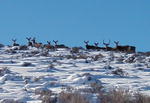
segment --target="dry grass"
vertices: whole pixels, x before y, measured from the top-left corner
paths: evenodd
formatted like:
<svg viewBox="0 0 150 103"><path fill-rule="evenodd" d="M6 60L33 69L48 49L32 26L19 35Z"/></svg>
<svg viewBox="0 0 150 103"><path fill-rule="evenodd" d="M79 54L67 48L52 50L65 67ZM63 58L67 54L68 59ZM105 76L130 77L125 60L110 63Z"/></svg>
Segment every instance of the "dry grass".
<svg viewBox="0 0 150 103"><path fill-rule="evenodd" d="M25 62L20 66L26 67L31 66L35 66L31 63L29 62Z"/></svg>
<svg viewBox="0 0 150 103"><path fill-rule="evenodd" d="M112 70L112 74L117 75L121 77L126 76L129 74L124 71L122 71L124 70L119 68L117 69L113 71Z"/></svg>
<svg viewBox="0 0 150 103"><path fill-rule="evenodd" d="M78 47L73 47L70 52L73 53L79 53L80 48Z"/></svg>
<svg viewBox="0 0 150 103"><path fill-rule="evenodd" d="M133 96L135 96L134 103L150 103L150 97L139 93L137 93Z"/></svg>
<svg viewBox="0 0 150 103"><path fill-rule="evenodd" d="M41 89L34 92L39 95L40 95L40 99L42 100L42 103L91 103L91 99L90 101L89 96L93 96L91 95L96 94L98 98L97 99L95 98L97 102L95 103L150 103L150 96L147 96L140 93L131 93L128 89L118 88L117 89L115 88L110 89L107 91L104 90L102 86L94 83L95 84L91 84L91 88L87 88L86 90L82 90L82 89L77 90L71 87L68 89L67 87L66 90L61 92L62 93L56 94L51 92L53 91L49 90L45 90Z"/></svg>
<svg viewBox="0 0 150 103"><path fill-rule="evenodd" d="M132 103L132 97L129 91L127 90L120 89L116 90L117 89L111 89L113 90L109 90L109 92L106 92L100 93L100 99L101 103Z"/></svg>
<svg viewBox="0 0 150 103"><path fill-rule="evenodd" d="M53 94L51 90L43 89L37 89L36 91L35 89L35 94L40 95L40 97L39 97L42 101L42 103L56 103L56 99L57 100L55 96L54 97L54 92Z"/></svg>
<svg viewBox="0 0 150 103"><path fill-rule="evenodd" d="M102 103L150 103L150 96L147 96L140 93L132 93L128 90L123 89L119 88L120 89L111 89L107 92L105 92L99 93L99 98L101 102Z"/></svg>
<svg viewBox="0 0 150 103"><path fill-rule="evenodd" d="M103 58L104 56L101 54L97 54L99 55L95 55L94 57L91 58L95 61L99 61L98 60Z"/></svg>
<svg viewBox="0 0 150 103"><path fill-rule="evenodd" d="M2 76L6 74L6 73L10 73L10 71L7 67L3 67L1 68L0 69L0 76Z"/></svg>
<svg viewBox="0 0 150 103"><path fill-rule="evenodd" d="M59 95L58 99L58 103L89 103L86 99L81 93L77 92L73 93L69 93L61 92Z"/></svg>

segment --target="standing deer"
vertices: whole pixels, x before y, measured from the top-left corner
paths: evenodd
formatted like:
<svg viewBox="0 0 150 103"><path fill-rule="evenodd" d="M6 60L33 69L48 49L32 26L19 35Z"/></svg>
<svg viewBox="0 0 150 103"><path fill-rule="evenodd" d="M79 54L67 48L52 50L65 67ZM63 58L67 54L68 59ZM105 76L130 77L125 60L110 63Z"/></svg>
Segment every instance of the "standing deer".
<svg viewBox="0 0 150 103"><path fill-rule="evenodd" d="M31 37L28 38L27 36L26 38L28 41L28 46L33 46L33 43L31 41Z"/></svg>
<svg viewBox="0 0 150 103"><path fill-rule="evenodd" d="M55 48L69 48L63 44L59 44L58 46L58 40L55 41L54 39L53 41L55 45Z"/></svg>
<svg viewBox="0 0 150 103"><path fill-rule="evenodd" d="M35 37L31 40L32 42L34 47L38 48L42 47L42 43L38 43L36 42L36 38Z"/></svg>
<svg viewBox="0 0 150 103"><path fill-rule="evenodd" d="M96 48L96 46L90 45L89 46L89 41L84 41L86 48L87 49L91 49L95 50ZM97 43L97 45L98 45L98 44Z"/></svg>
<svg viewBox="0 0 150 103"><path fill-rule="evenodd" d="M115 49L111 47L109 47L110 43L110 39L108 43L105 43L103 39L103 44L104 44L107 51L111 51Z"/></svg>
<svg viewBox="0 0 150 103"><path fill-rule="evenodd" d="M115 50L123 52L135 52L136 51L136 47L134 46L128 46L130 45L123 46L119 45L119 41L115 41L113 42L117 45L116 46Z"/></svg>
<svg viewBox="0 0 150 103"><path fill-rule="evenodd" d="M97 42L94 43L96 49L99 50L106 50L106 48L97 46L100 44Z"/></svg>
<svg viewBox="0 0 150 103"><path fill-rule="evenodd" d="M51 42L49 41L46 42L48 43L44 45L44 48L49 49L54 49L55 48L52 44L51 46Z"/></svg>
<svg viewBox="0 0 150 103"><path fill-rule="evenodd" d="M12 39L13 42L13 46L18 46L20 45L16 43L17 39Z"/></svg>

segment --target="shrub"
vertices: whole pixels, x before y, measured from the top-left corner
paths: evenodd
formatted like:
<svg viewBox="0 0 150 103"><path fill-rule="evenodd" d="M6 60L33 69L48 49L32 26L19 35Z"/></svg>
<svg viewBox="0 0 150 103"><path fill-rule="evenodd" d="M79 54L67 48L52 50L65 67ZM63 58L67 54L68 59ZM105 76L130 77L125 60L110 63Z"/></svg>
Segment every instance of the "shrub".
<svg viewBox="0 0 150 103"><path fill-rule="evenodd" d="M101 102L99 103L149 103L150 99L150 97L139 93L132 93L128 90L120 88L116 89L112 88L114 89L109 89L109 91L107 92L100 92L99 94L99 98Z"/></svg>
<svg viewBox="0 0 150 103"><path fill-rule="evenodd" d="M95 61L97 61L105 56L101 55L103 54L99 54L97 55L96 55L93 57L91 58Z"/></svg>
<svg viewBox="0 0 150 103"><path fill-rule="evenodd" d="M135 58L136 57L132 56L130 57L125 60L123 60L127 63L134 63L135 62Z"/></svg>
<svg viewBox="0 0 150 103"><path fill-rule="evenodd" d="M113 89L111 90L107 93L101 93L100 95L100 99L101 103L130 103L130 100L131 96L129 92L130 91L126 91L122 89L116 90L117 89Z"/></svg>
<svg viewBox="0 0 150 103"><path fill-rule="evenodd" d="M133 96L135 96L134 103L150 103L150 97L139 93L137 93Z"/></svg>
<svg viewBox="0 0 150 103"><path fill-rule="evenodd" d="M127 73L121 69L119 68L117 69L113 71L112 70L112 74L117 75L122 77L123 76L127 76Z"/></svg>
<svg viewBox="0 0 150 103"><path fill-rule="evenodd" d="M27 62L23 62L22 65L22 66L26 67L31 66L35 66L31 63Z"/></svg>
<svg viewBox="0 0 150 103"><path fill-rule="evenodd" d="M24 45L20 46L19 45L19 50L28 50L28 46Z"/></svg>
<svg viewBox="0 0 150 103"><path fill-rule="evenodd" d="M18 102L13 99L4 99L0 101L0 103L20 103Z"/></svg>
<svg viewBox="0 0 150 103"><path fill-rule="evenodd" d="M87 55L83 54L79 54L77 58L78 59L87 59L89 57Z"/></svg>
<svg viewBox="0 0 150 103"><path fill-rule="evenodd" d="M73 53L79 53L80 48L78 47L73 47L70 52Z"/></svg>
<svg viewBox="0 0 150 103"><path fill-rule="evenodd" d="M91 83L90 85L92 89L92 93L98 93L102 90L103 86L99 84L95 83Z"/></svg>
<svg viewBox="0 0 150 103"><path fill-rule="evenodd" d="M0 76L2 76L6 74L6 73L10 73L10 70L6 67L2 67L4 68L0 68Z"/></svg>
<svg viewBox="0 0 150 103"><path fill-rule="evenodd" d="M69 93L61 92L58 97L58 103L89 103L87 100L81 93L77 92L73 93Z"/></svg>
<svg viewBox="0 0 150 103"><path fill-rule="evenodd" d="M44 88L38 88L36 89L35 90L35 94L41 95L40 96L41 101L42 99L42 103L56 103L56 97L53 97L54 94L53 94L51 90Z"/></svg>
<svg viewBox="0 0 150 103"><path fill-rule="evenodd" d="M0 48L4 47L4 44L0 44Z"/></svg>
<svg viewBox="0 0 150 103"><path fill-rule="evenodd" d="M48 70L49 69L55 68L55 65L52 63L51 62L48 66Z"/></svg>

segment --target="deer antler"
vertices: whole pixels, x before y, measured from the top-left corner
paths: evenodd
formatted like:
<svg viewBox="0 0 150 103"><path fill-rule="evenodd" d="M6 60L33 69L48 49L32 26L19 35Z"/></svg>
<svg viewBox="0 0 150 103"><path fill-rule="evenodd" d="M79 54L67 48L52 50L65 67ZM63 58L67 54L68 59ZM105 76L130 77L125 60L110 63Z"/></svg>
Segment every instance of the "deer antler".
<svg viewBox="0 0 150 103"><path fill-rule="evenodd" d="M54 45L57 45L58 41L57 39L56 41L54 40L52 41L56 44Z"/></svg>
<svg viewBox="0 0 150 103"><path fill-rule="evenodd" d="M95 42L94 45L97 46L100 44L97 42Z"/></svg>
<svg viewBox="0 0 150 103"><path fill-rule="evenodd" d="M28 38L27 36L26 38L29 42L31 39L31 37Z"/></svg>
<svg viewBox="0 0 150 103"><path fill-rule="evenodd" d="M50 45L52 43L49 41L46 42Z"/></svg>
<svg viewBox="0 0 150 103"><path fill-rule="evenodd" d="M117 46L119 43L119 41L114 41L114 42Z"/></svg>
<svg viewBox="0 0 150 103"><path fill-rule="evenodd" d="M16 39L12 39L13 42L16 42Z"/></svg>
<svg viewBox="0 0 150 103"><path fill-rule="evenodd" d="M107 48L110 44L110 39L108 43L105 43L103 39L103 43Z"/></svg>
<svg viewBox="0 0 150 103"><path fill-rule="evenodd" d="M84 41L85 44L88 45L89 41Z"/></svg>

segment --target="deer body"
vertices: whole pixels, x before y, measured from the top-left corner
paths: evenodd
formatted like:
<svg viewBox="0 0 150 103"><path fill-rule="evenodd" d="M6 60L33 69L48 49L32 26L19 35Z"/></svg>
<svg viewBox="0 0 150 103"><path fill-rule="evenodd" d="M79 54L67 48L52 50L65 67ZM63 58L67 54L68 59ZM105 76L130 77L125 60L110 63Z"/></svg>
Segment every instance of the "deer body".
<svg viewBox="0 0 150 103"><path fill-rule="evenodd" d="M84 42L86 45L85 44L86 48L87 49L91 49L96 50L97 47L93 45L89 45L89 43L88 45L89 41L84 41Z"/></svg>
<svg viewBox="0 0 150 103"><path fill-rule="evenodd" d="M44 45L44 48L49 49L54 49L55 48L52 44L51 46L51 42L49 41L48 40L46 45Z"/></svg>
<svg viewBox="0 0 150 103"><path fill-rule="evenodd" d="M31 37L25 39L29 40L28 41L28 46L33 46L33 43L31 41Z"/></svg>
<svg viewBox="0 0 150 103"><path fill-rule="evenodd" d="M96 42L93 44L95 45L95 49L98 50L106 50L106 48L97 46L100 44Z"/></svg>
<svg viewBox="0 0 150 103"><path fill-rule="evenodd" d="M42 43L37 43L35 40L35 38L32 39L33 45L34 47L38 48L42 47Z"/></svg>
<svg viewBox="0 0 150 103"><path fill-rule="evenodd" d="M103 39L103 44L105 45L105 49L108 51L113 51L115 49L111 47L109 47L110 43L110 39L108 43L105 43Z"/></svg>
<svg viewBox="0 0 150 103"><path fill-rule="evenodd" d="M63 44L58 45L58 40L55 41L54 39L53 41L55 44L55 48L69 48Z"/></svg>
<svg viewBox="0 0 150 103"><path fill-rule="evenodd" d="M119 41L115 41L113 42L117 45L116 46L115 50L123 52L135 52L136 51L136 47L134 46L128 46L130 45L123 46L119 45Z"/></svg>

